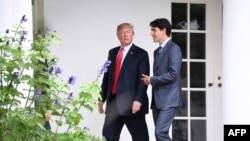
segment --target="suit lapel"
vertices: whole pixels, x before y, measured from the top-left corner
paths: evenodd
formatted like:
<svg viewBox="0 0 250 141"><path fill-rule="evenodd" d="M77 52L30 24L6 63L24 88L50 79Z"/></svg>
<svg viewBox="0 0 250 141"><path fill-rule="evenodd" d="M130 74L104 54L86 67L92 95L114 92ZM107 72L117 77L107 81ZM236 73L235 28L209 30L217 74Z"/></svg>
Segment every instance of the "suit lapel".
<svg viewBox="0 0 250 141"><path fill-rule="evenodd" d="M169 40L160 53L159 54L159 49L156 50L155 62L154 69L155 71L160 64L160 61L163 56L167 54L166 53L168 49L171 44L172 40Z"/></svg>
<svg viewBox="0 0 250 141"><path fill-rule="evenodd" d="M129 65L127 64L131 62L131 58L132 59L135 52L134 53L135 49L135 47L133 44L130 49L128 51L126 55L122 64L121 71L120 69L120 74L122 74L124 70L124 67L125 69L127 65Z"/></svg>
<svg viewBox="0 0 250 141"><path fill-rule="evenodd" d="M154 68L156 68L157 62L158 64L159 54L159 48L157 48L154 53L154 57L155 55L154 60Z"/></svg>
<svg viewBox="0 0 250 141"><path fill-rule="evenodd" d="M116 60L120 47L117 47L112 53L110 56L110 61L111 59L112 64L109 69L111 74L115 73L114 72L116 61ZM113 75L112 76L113 78Z"/></svg>

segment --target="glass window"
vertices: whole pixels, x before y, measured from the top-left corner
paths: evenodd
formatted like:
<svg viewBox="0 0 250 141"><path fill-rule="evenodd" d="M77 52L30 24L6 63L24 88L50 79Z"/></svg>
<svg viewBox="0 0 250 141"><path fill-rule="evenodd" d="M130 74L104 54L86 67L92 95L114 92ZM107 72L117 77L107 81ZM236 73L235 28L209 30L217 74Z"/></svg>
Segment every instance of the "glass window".
<svg viewBox="0 0 250 141"><path fill-rule="evenodd" d="M190 58L193 59L205 59L205 34L203 33L191 33L190 36Z"/></svg>
<svg viewBox="0 0 250 141"><path fill-rule="evenodd" d="M190 98L191 116L194 117L205 117L206 115L206 102L205 91L191 91Z"/></svg>
<svg viewBox="0 0 250 141"><path fill-rule="evenodd" d="M172 28L175 29L187 29L187 4L185 3L172 3L172 21L171 19L172 23Z"/></svg>
<svg viewBox="0 0 250 141"><path fill-rule="evenodd" d="M173 122L172 133L173 131L172 136L172 140L175 141L188 141L188 124L187 120L176 120Z"/></svg>
<svg viewBox="0 0 250 141"><path fill-rule="evenodd" d="M191 120L191 141L206 141L206 121L204 120Z"/></svg>
<svg viewBox="0 0 250 141"><path fill-rule="evenodd" d="M193 88L205 88L206 84L205 86L206 79L205 81L205 63L203 62L191 62L190 65L190 87Z"/></svg>
<svg viewBox="0 0 250 141"><path fill-rule="evenodd" d="M190 4L190 30L205 30L205 4Z"/></svg>

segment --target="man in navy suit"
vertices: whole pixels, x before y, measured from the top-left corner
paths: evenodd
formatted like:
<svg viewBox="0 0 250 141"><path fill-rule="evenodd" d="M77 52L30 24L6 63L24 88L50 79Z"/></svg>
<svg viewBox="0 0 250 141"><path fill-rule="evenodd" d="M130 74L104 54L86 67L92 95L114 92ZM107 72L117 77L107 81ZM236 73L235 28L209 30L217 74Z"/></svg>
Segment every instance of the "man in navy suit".
<svg viewBox="0 0 250 141"><path fill-rule="evenodd" d="M151 84L152 88L152 101L151 105L155 127L155 136L157 141L171 141L171 138L169 136L169 129L172 123L177 112L179 107L184 105L183 101L182 94L180 79L180 73L182 61L182 55L180 47L170 39L171 31L171 24L167 19L163 18L159 18L154 20L155 21L150 22L151 30L151 36L153 37L153 41L159 43L161 46L154 51L153 76L150 76L143 74L142 77L143 82L147 85Z"/></svg>
<svg viewBox="0 0 250 141"><path fill-rule="evenodd" d="M102 113L104 112L103 107L103 103L106 102L105 119L103 129L103 135L107 141L119 141L121 131L124 125L125 124L132 137L132 141L149 141L148 129L147 126L145 116L148 112L149 108L147 90L148 86L144 84L141 80L141 75L145 74L149 75L150 71L149 58L147 51L137 46L133 42L134 33L133 26L129 23L123 23L117 26L117 36L120 42L120 45L111 49L108 54L108 60L112 61L106 73L104 73L103 79L101 87L102 88L101 93L102 99L99 103L99 112ZM120 72L118 76L117 84L115 84L115 72L119 55L121 52L123 55L121 63Z"/></svg>

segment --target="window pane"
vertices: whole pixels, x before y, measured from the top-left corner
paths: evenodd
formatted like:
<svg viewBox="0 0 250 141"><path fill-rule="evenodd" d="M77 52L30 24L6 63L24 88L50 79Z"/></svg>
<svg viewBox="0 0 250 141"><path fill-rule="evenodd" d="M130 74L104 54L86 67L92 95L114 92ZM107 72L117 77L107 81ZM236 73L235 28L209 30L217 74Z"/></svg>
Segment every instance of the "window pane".
<svg viewBox="0 0 250 141"><path fill-rule="evenodd" d="M205 21L206 23L205 18L206 20L205 13L205 4L190 4L190 30L205 30Z"/></svg>
<svg viewBox="0 0 250 141"><path fill-rule="evenodd" d="M188 80L187 75L187 62L182 62L181 73L181 83L182 87L187 88L187 78Z"/></svg>
<svg viewBox="0 0 250 141"><path fill-rule="evenodd" d="M188 130L187 132L188 127L187 120L174 120L172 126L172 140L175 141L188 141Z"/></svg>
<svg viewBox="0 0 250 141"><path fill-rule="evenodd" d="M183 3L172 3L172 17L171 15L172 19L172 28L175 29L187 29L187 4Z"/></svg>
<svg viewBox="0 0 250 141"><path fill-rule="evenodd" d="M191 120L191 141L206 141L206 121L204 120Z"/></svg>
<svg viewBox="0 0 250 141"><path fill-rule="evenodd" d="M180 46L182 53L183 60L184 59L188 58L187 57L187 33L172 33L172 40Z"/></svg>
<svg viewBox="0 0 250 141"><path fill-rule="evenodd" d="M205 88L205 63L203 62L191 62L190 65L190 86L193 88Z"/></svg>
<svg viewBox="0 0 250 141"><path fill-rule="evenodd" d="M205 117L206 115L206 102L205 91L191 91L190 94L190 102L191 116L194 117Z"/></svg>
<svg viewBox="0 0 250 141"><path fill-rule="evenodd" d="M191 33L190 36L190 58L193 59L205 59L205 34L201 33Z"/></svg>

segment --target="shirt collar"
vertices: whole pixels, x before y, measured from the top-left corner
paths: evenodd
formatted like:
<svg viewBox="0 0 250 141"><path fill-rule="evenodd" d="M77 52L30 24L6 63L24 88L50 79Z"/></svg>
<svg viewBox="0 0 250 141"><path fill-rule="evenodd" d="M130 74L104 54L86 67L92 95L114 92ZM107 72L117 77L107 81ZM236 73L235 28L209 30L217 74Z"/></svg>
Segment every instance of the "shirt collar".
<svg viewBox="0 0 250 141"><path fill-rule="evenodd" d="M128 46L124 46L124 51L127 52L128 52L131 47L133 43L130 43Z"/></svg>
<svg viewBox="0 0 250 141"><path fill-rule="evenodd" d="M160 45L163 49L167 43L171 38L169 38L165 40L165 41Z"/></svg>

